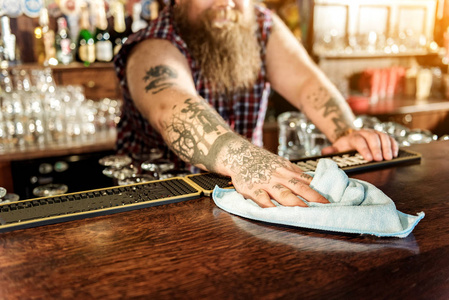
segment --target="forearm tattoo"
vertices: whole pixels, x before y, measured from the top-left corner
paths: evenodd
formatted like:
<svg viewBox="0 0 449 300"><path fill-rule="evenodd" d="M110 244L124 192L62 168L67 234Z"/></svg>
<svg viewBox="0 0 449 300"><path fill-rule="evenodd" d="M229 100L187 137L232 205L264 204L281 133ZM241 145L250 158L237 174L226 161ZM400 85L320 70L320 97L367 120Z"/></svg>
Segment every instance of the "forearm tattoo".
<svg viewBox="0 0 449 300"><path fill-rule="evenodd" d="M317 91L313 93L308 96L308 100L311 100L315 109L319 110L323 110L323 118L331 118L331 120L334 125L333 139L335 140L343 134L349 127L347 120L345 117L343 112L338 103L337 99L329 95L326 89L320 86Z"/></svg>
<svg viewBox="0 0 449 300"><path fill-rule="evenodd" d="M173 107L173 118L165 124L166 140L170 147L181 159L195 165L203 165L207 170L216 172L219 165L227 168L238 175L233 179L251 189L254 184L268 183L276 170L281 167L286 167L286 160L250 143L230 130L228 126L215 110L202 99L188 99L184 101L182 107Z"/></svg>
<svg viewBox="0 0 449 300"><path fill-rule="evenodd" d="M200 164L204 165L209 171L213 171L216 163L216 156L228 139L235 135L229 129L227 125L221 118L215 110L208 105L205 101L190 98L185 100L182 108L173 107L174 112L172 120L165 124L167 134L168 142L172 150L182 159L195 165Z"/></svg>
<svg viewBox="0 0 449 300"><path fill-rule="evenodd" d="M153 67L148 70L143 78L143 79L147 84L145 87L146 92L152 92L152 94L156 94L174 85L174 83L170 81L178 77L176 70L166 65L159 65L154 67Z"/></svg>

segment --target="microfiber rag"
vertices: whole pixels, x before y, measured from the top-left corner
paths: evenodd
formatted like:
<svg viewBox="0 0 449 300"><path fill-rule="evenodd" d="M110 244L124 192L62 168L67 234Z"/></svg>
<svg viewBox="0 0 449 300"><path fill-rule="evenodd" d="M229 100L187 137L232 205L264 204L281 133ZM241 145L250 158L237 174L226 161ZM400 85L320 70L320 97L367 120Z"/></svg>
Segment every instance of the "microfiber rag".
<svg viewBox="0 0 449 300"><path fill-rule="evenodd" d="M272 200L276 207L262 208L253 201L245 198L234 189L223 189L215 187L212 196L216 205L227 212L247 218L266 222L313 229L337 232L374 235L380 237L398 237L403 238L409 235L416 225L425 216L424 212L420 212L416 216L405 214L397 210L393 201L374 185L361 180L349 178L344 171L340 169L334 161L329 159L320 159L315 172L307 173L313 176L310 186L330 201L328 204L324 204L305 201L309 207L291 207L283 206Z"/></svg>

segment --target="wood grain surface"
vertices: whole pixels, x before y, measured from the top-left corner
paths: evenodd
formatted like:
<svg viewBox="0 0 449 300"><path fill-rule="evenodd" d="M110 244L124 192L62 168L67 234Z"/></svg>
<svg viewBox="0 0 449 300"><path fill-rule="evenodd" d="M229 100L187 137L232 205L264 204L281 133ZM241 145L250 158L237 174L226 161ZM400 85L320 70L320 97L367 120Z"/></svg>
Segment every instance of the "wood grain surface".
<svg viewBox="0 0 449 300"><path fill-rule="evenodd" d="M195 200L112 215L39 227L0 234L0 299L250 299L449 299L449 141L410 147L424 156L419 164L380 169L352 176L373 183L391 197L400 211L411 215L424 210L426 216L406 239L383 238L316 231L252 221L228 214L215 206L212 200L206 197Z"/></svg>

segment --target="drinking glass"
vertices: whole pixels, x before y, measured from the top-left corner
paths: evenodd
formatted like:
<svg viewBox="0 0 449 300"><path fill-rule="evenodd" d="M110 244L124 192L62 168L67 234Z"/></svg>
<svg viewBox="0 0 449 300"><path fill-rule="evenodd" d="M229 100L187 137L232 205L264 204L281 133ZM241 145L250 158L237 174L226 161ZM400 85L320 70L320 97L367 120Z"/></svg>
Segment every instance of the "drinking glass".
<svg viewBox="0 0 449 300"><path fill-rule="evenodd" d="M278 155L286 158L290 160L298 159L306 155L306 149L308 149L308 140L306 135L307 119L303 113L294 111L286 112L279 115L277 119L279 130L279 138Z"/></svg>
<svg viewBox="0 0 449 300"><path fill-rule="evenodd" d="M331 144L327 138L313 123L309 122L307 124L306 130L306 134L308 141L307 145L306 150L305 156L314 156L321 155L321 150L326 147L331 145Z"/></svg>
<svg viewBox="0 0 449 300"><path fill-rule="evenodd" d="M0 90L7 92L11 92L13 89L13 85L11 77L7 69L1 69L0 74Z"/></svg>
<svg viewBox="0 0 449 300"><path fill-rule="evenodd" d="M406 141L410 144L418 144L429 143L437 139L437 138L438 137L428 130L422 129L413 129L408 133L406 137Z"/></svg>
<svg viewBox="0 0 449 300"><path fill-rule="evenodd" d="M8 148L17 148L25 146L25 142L24 138L25 132L24 111L20 95L15 91L11 92L1 92L1 112L3 120L3 138Z"/></svg>
<svg viewBox="0 0 449 300"><path fill-rule="evenodd" d="M359 115L354 121L353 123L355 127L359 129L363 128L374 129L377 124L381 123L381 121L377 118L372 116L364 115Z"/></svg>
<svg viewBox="0 0 449 300"><path fill-rule="evenodd" d="M23 69L12 69L11 72L13 79L13 86L16 91L30 91L31 89L31 82L30 77L27 71Z"/></svg>
<svg viewBox="0 0 449 300"><path fill-rule="evenodd" d="M384 132L395 138L400 145L402 145L407 138L408 133L409 135L410 129L406 127L405 126L395 122L384 122L374 125L374 129L375 129L379 131Z"/></svg>

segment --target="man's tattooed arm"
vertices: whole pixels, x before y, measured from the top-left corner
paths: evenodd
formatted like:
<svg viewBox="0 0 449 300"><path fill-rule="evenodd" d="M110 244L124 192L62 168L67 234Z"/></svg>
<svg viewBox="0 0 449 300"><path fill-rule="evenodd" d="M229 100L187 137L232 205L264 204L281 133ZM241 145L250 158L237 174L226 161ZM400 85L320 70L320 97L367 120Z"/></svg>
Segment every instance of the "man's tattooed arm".
<svg viewBox="0 0 449 300"><path fill-rule="evenodd" d="M175 84L171 81L178 77L176 70L166 65L159 65L149 69L146 73L143 79L146 84L145 88L146 92L151 92L152 94L156 94L168 88L173 86Z"/></svg>
<svg viewBox="0 0 449 300"><path fill-rule="evenodd" d="M282 158L254 145L231 131L224 121L204 100L190 98L184 101L182 107L173 106L173 118L165 124L166 139L171 148L180 158L197 166L202 166L210 171L218 172L224 168L237 175L233 179L250 188L255 184L264 184L269 182L276 169L286 166L286 161Z"/></svg>
<svg viewBox="0 0 449 300"><path fill-rule="evenodd" d="M190 98L185 100L183 104L174 106L172 117L169 121L165 123L165 131L166 141L174 152L183 160L195 165L202 165L210 171L215 171L216 157L221 149L228 140L238 136L231 132L228 126L215 110L211 107L203 100L199 98Z"/></svg>
<svg viewBox="0 0 449 300"><path fill-rule="evenodd" d="M272 199L283 205L291 205L306 206L295 194L303 196L306 200L324 202L324 198L308 186L310 179L301 178L302 171L287 160L252 144L248 141L231 130L221 116L202 98L185 91L177 79L174 72L160 72L162 69L151 69L145 78L145 93L153 93L159 102L163 101L164 105L155 108L153 123L162 135L168 146L183 160L203 169L225 175L230 176L235 188L246 198L253 199L263 207L274 206ZM150 113L149 101L145 101L145 108ZM170 94L163 91L167 88L174 89ZM296 178L299 180L288 182L292 178ZM165 70L171 70L168 66Z"/></svg>
<svg viewBox="0 0 449 300"><path fill-rule="evenodd" d="M272 206L268 195L279 198L279 203L284 202L289 205L302 203L286 186L299 191L304 191L303 184L311 179L303 180L300 172L296 172L290 162L266 150L256 146L232 131L220 115L203 99L196 95L186 96L183 101L172 101L173 105L160 114L165 117L157 122L158 127L168 146L183 160L206 170L230 176L237 190L246 193L246 197L255 197L267 201L263 206ZM160 65L149 70L144 78L146 93L159 94L155 97L161 96L164 90L177 86L176 73L168 66ZM292 182L287 181L294 178L299 180ZM185 94L179 93L180 98ZM172 92L168 97L173 96Z"/></svg>
<svg viewBox="0 0 449 300"><path fill-rule="evenodd" d="M330 94L325 88L320 86L312 92L307 96L307 102L311 103L314 109L318 111L322 114L322 117L329 120L333 126L333 130L329 137L333 141L337 140L340 137L351 127L351 111L344 111L338 99Z"/></svg>

